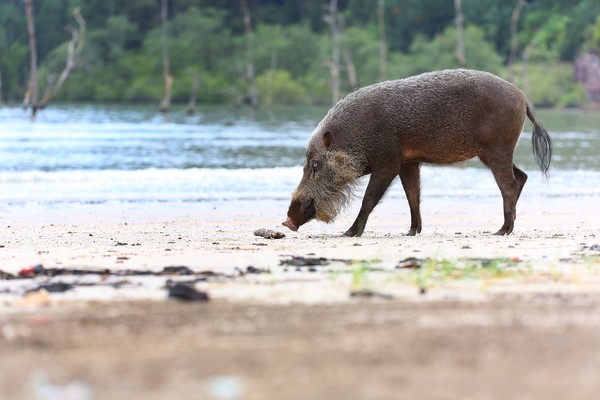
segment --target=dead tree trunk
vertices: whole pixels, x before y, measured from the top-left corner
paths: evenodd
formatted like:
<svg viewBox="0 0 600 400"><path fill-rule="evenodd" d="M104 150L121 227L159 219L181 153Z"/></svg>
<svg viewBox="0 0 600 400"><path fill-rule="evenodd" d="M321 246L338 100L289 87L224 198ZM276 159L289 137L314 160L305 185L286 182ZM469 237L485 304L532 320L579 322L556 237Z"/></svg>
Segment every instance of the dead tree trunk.
<svg viewBox="0 0 600 400"><path fill-rule="evenodd" d="M379 80L385 80L387 75L387 45L385 29L385 0L378 0L378 19L379 41Z"/></svg>
<svg viewBox="0 0 600 400"><path fill-rule="evenodd" d="M52 89L55 83L56 79L55 75L51 73L48 73L46 77L46 89L45 87L44 93L41 99L37 105L37 109L40 110L44 108L50 100L52 96Z"/></svg>
<svg viewBox="0 0 600 400"><path fill-rule="evenodd" d="M253 34L251 16L247 1L248 0L240 0L241 7L243 15L243 19L245 28L246 44L246 79L249 85L248 94L249 101L252 107L257 108L258 106L258 94L254 66L253 43Z"/></svg>
<svg viewBox="0 0 600 400"><path fill-rule="evenodd" d="M349 48L347 43L342 42L340 46L340 50L343 57L343 61L345 65L347 75L348 83L351 89L354 90L358 88L358 81L356 69L355 64L353 60L352 54ZM344 21L343 17L338 15L337 18L337 29L338 35L341 39L344 35L344 29L345 31ZM340 64L338 67L338 71L341 71L342 68Z"/></svg>
<svg viewBox="0 0 600 400"><path fill-rule="evenodd" d="M523 53L523 71L524 87L524 91L526 95L530 100L530 106L532 110L534 109L533 94L530 82L529 71L529 59L534 49L539 43L538 39L535 36L526 47Z"/></svg>
<svg viewBox="0 0 600 400"><path fill-rule="evenodd" d="M358 82L356 70L355 65L353 61L351 53L347 47L344 47L343 53L344 55L344 59L348 76L348 81L350 86L352 90L358 89Z"/></svg>
<svg viewBox="0 0 600 400"><path fill-rule="evenodd" d="M466 64L466 58L464 44L464 13L463 15L461 0L454 0L455 11L456 39L456 46L455 57L461 67L464 67Z"/></svg>
<svg viewBox="0 0 600 400"><path fill-rule="evenodd" d="M196 103L197 96L199 88L200 76L199 72L195 71L192 72L193 77L192 90L188 104L186 112L187 115L193 115L195 111Z"/></svg>
<svg viewBox="0 0 600 400"><path fill-rule="evenodd" d="M271 54L270 67L268 75L267 85L266 90L264 102L266 106L271 106L273 102L273 82L275 74L277 68L278 58L278 52L274 49Z"/></svg>
<svg viewBox="0 0 600 400"><path fill-rule="evenodd" d="M323 17L330 28L332 37L332 47L331 60L326 60L325 63L329 67L331 80L331 86L332 104L336 104L340 97L340 40L337 7L337 0L330 0L329 7L329 14Z"/></svg>
<svg viewBox="0 0 600 400"><path fill-rule="evenodd" d="M527 0L517 0L517 3L513 11L511 18L510 32L511 36L511 49L508 61L508 68L509 80L512 81L514 80L513 65L516 60L518 48L517 32L518 26L518 21L523 8L527 4Z"/></svg>
<svg viewBox="0 0 600 400"><path fill-rule="evenodd" d="M30 81L24 97L23 104L24 108L32 107L32 119L35 119L38 110L45 108L52 98L57 95L66 81L71 71L76 65L78 57L83 47L84 41L85 25L85 21L81 15L79 8L74 8L73 13L74 17L78 24L78 28L72 30L72 38L67 47L67 59L66 64L58 79L52 74L47 75L47 82L44 94L41 100L38 102L37 56L35 30L35 25L33 17L33 9L32 0L25 0L25 6L29 40L30 54Z"/></svg>
<svg viewBox="0 0 600 400"><path fill-rule="evenodd" d="M84 19L80 14L79 8L75 8L72 13L78 24L78 28L71 30L72 38L67 47L67 60L65 66L57 81L52 73L47 76L47 86L44 95L38 105L38 109L44 109L53 97L57 95L63 86L72 70L76 65L84 44L84 36L86 24Z"/></svg>
<svg viewBox="0 0 600 400"><path fill-rule="evenodd" d="M166 113L169 111L171 98L171 90L173 82L173 78L170 73L168 39L168 0L162 0L161 5L161 18L162 26L161 30L162 42L162 54L163 76L163 95L159 107L160 113Z"/></svg>
<svg viewBox="0 0 600 400"><path fill-rule="evenodd" d="M37 54L35 30L35 25L33 17L33 7L32 0L25 0L25 10L27 25L30 55L30 74L28 86L24 96L23 105L24 108L32 107L32 118L34 120L37 112L38 94L37 69Z"/></svg>

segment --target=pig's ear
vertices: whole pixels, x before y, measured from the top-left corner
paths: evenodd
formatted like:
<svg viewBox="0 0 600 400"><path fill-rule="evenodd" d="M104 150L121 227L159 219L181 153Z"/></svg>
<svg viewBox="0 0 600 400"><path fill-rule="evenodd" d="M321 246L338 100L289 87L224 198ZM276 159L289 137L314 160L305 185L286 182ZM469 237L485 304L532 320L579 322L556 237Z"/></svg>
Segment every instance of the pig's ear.
<svg viewBox="0 0 600 400"><path fill-rule="evenodd" d="M326 149L329 149L333 142L334 141L332 133L329 131L328 131L323 134L323 139Z"/></svg>

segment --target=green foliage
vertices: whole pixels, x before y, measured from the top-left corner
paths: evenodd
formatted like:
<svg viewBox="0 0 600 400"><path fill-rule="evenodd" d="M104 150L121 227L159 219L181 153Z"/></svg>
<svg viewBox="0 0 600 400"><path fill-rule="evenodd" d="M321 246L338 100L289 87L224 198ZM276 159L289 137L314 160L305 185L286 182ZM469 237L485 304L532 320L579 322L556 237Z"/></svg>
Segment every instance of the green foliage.
<svg viewBox="0 0 600 400"><path fill-rule="evenodd" d="M125 56L127 51L131 48L130 43L136 40L138 32L135 25L123 15L119 16L109 17L106 21L105 27L91 31L88 35L85 52L90 62L114 63L119 61Z"/></svg>
<svg viewBox="0 0 600 400"><path fill-rule="evenodd" d="M328 77L326 74L308 74L300 78L300 81L306 89L306 93L307 92L310 99L310 103L314 104L325 105L329 105L330 99L330 89Z"/></svg>
<svg viewBox="0 0 600 400"><path fill-rule="evenodd" d="M350 53L356 69L359 87L361 86L375 82L379 79L379 47L376 29L364 29L352 27L345 30L342 42L343 46L347 48Z"/></svg>
<svg viewBox="0 0 600 400"><path fill-rule="evenodd" d="M143 102L154 101L159 98L162 92L162 79L160 71L160 65L157 58L150 58L141 53L137 53L124 59L119 62L120 66L129 78L127 81L119 82L122 89L120 96L124 101ZM111 99L111 101L120 101L117 99Z"/></svg>
<svg viewBox="0 0 600 400"><path fill-rule="evenodd" d="M594 24L587 27L585 34L585 41L584 48L589 51L600 52L600 15L598 15L596 19Z"/></svg>
<svg viewBox="0 0 600 400"><path fill-rule="evenodd" d="M353 263L352 276L351 291L358 291L367 289L368 285L367 274L371 268L371 263L363 260L364 261L358 261Z"/></svg>
<svg viewBox="0 0 600 400"><path fill-rule="evenodd" d="M172 74L181 75L189 66L204 71L212 71L231 72L231 58L235 53L233 37L224 25L224 14L221 10L209 8L202 11L194 6L185 13L175 16L170 23L169 49L170 53ZM150 32L144 43L144 49L149 57L160 58L161 50L160 28L156 28Z"/></svg>
<svg viewBox="0 0 600 400"><path fill-rule="evenodd" d="M600 13L600 2L595 0L562 1L540 0L527 5L523 19L525 31L530 38L542 31L547 31L551 34L546 34L544 46L553 49L561 61L572 61L578 54L585 36L586 28L594 23L595 19ZM524 40L520 43L528 43L527 38L520 37Z"/></svg>
<svg viewBox="0 0 600 400"><path fill-rule="evenodd" d="M423 294L427 290L435 286L442 285L448 282L463 280L471 280L480 281L483 285L488 281L504 278L512 278L523 275L528 273L528 269L519 268L519 260L504 258L461 258L452 260L446 259L428 258L420 261L418 267L407 271L408 276L403 275L399 278L411 281Z"/></svg>
<svg viewBox="0 0 600 400"><path fill-rule="evenodd" d="M18 42L8 43L0 30L0 73L2 73L2 98L10 97L14 93L18 93L23 87L27 81L28 63L28 51L27 47Z"/></svg>
<svg viewBox="0 0 600 400"><path fill-rule="evenodd" d="M409 54L398 54L392 56L391 68L395 76L404 77L427 71L460 67L455 55L456 43L456 28L448 27L443 33L438 35L433 40L428 41L422 36L416 37ZM498 73L502 67L501 57L495 52L493 45L485 40L483 32L480 28L471 25L464 30L464 43L466 58L466 67Z"/></svg>
<svg viewBox="0 0 600 400"><path fill-rule="evenodd" d="M409 51L416 37L420 36L430 40L443 31L447 27L452 25L455 17L453 1L447 0L443 1L435 0L386 0L387 32L390 39L390 50L405 52ZM375 1L369 1L370 8L374 8L376 3ZM464 3L463 8L468 9L467 5ZM372 14L373 19L376 14Z"/></svg>
<svg viewBox="0 0 600 400"><path fill-rule="evenodd" d="M261 43L255 47L255 56L256 70L258 74L262 74L267 70L273 68L289 71L292 76L296 78L305 75L308 70L310 70L315 62L320 59L319 36L312 32L306 24L283 27L278 25L261 25L257 27L254 39L256 43Z"/></svg>
<svg viewBox="0 0 600 400"><path fill-rule="evenodd" d="M239 94L227 79L227 77L221 74L207 73L202 72L200 75L200 83L197 97L197 101L201 103L224 103L232 99L236 98ZM191 94L193 83L193 75L194 71L191 69L186 72L180 74L174 82L172 96L174 101L179 103L187 102ZM158 92L154 97L154 99L160 98ZM158 88L162 90L159 83Z"/></svg>
<svg viewBox="0 0 600 400"><path fill-rule="evenodd" d="M280 70L265 71L265 73L258 77L257 81L257 85L259 92L259 98L264 100L265 105L280 104L304 104L308 103L308 95L303 85L299 82L293 79L291 75L288 71Z"/></svg>
<svg viewBox="0 0 600 400"><path fill-rule="evenodd" d="M581 85L572 80L573 72L573 65L568 63L554 62L538 62L530 63L526 66L521 63L514 66L515 76L515 84L524 90L529 98L536 106L543 107L566 107L582 105L585 101L585 93Z"/></svg>
<svg viewBox="0 0 600 400"><path fill-rule="evenodd" d="M59 74L64 65L71 30L76 24L71 14L77 5L86 21L85 44L77 67L71 74L59 96L59 101L158 102L162 92L162 54L160 2L153 0L34 0L41 88L45 87L45 76L50 73ZM290 103L295 104L311 103L328 104L330 100L330 74L325 62L331 59L332 39L323 15L327 12L324 0L263 0L249 2L252 14L255 74L262 104ZM172 92L174 102L187 102L192 88L193 74L200 74L199 102L236 102L246 93L248 83L245 78L246 38L239 2L218 0L178 0L169 2L169 42L170 70L174 80ZM528 86L537 105L565 106L579 104L585 100L582 88L573 81L570 64L581 51L600 51L600 2L596 0L536 0L525 5L518 23L518 62L526 55L530 65L526 71L519 65L515 66L520 87ZM399 78L430 70L459 67L454 55L456 47L455 11L453 1L425 0L385 0L385 26L388 50L388 78ZM359 87L379 80L379 36L377 2L370 0L346 0L337 2L343 26L341 30L340 76L342 93L353 90L349 81L350 65L354 66ZM516 1L480 0L462 3L465 24L464 41L467 67L502 73L510 51L510 20ZM29 67L28 42L23 0L1 0L0 5L0 68L4 100L20 101L27 84ZM529 80L523 78L525 72L529 72Z"/></svg>

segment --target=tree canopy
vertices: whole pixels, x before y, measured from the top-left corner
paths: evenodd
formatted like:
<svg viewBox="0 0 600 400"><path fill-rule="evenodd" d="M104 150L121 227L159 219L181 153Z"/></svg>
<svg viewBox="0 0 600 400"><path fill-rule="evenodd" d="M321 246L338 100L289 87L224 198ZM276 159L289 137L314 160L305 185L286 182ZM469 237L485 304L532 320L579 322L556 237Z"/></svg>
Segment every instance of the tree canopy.
<svg viewBox="0 0 600 400"><path fill-rule="evenodd" d="M146 102L160 100L162 88L160 0L33 0L40 70L39 85L43 88L46 75L60 69L66 58L66 46L70 39L69 31L75 26L72 11L78 6L87 26L84 47L75 68L58 96L61 101ZM325 18L330 0L248 0L252 21L255 75L261 104L330 102L328 61L334 44ZM207 103L244 102L247 84L245 77L246 48L244 22L239 0L169 0L169 49L174 102L188 102L195 74L201 78L197 101ZM538 104L551 106L577 104L585 100L584 92L573 79L573 61L585 51L600 53L600 2L596 0L528 0L517 21L518 50L513 79ZM456 36L455 8L452 0L384 0L384 12L387 66L385 78L394 79L434 69L459 67L455 53ZM511 49L511 17L518 0L463 0L465 67L490 71L508 78L507 65ZM342 54L340 66L341 91L346 93L355 87L350 75L354 70L356 83L361 86L379 80L379 34L377 0L337 0ZM5 101L20 101L27 86L29 66L28 42L23 0L3 0L0 4L0 69L2 97Z"/></svg>

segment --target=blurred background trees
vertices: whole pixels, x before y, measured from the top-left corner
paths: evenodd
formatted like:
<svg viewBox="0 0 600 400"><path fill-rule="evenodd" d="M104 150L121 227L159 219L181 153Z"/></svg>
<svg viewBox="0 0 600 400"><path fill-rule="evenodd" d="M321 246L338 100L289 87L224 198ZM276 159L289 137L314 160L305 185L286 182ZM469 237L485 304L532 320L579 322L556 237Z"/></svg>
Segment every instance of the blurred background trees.
<svg viewBox="0 0 600 400"><path fill-rule="evenodd" d="M510 23L519 0L461 0L462 23L456 24L456 2L452 0L336 0L338 38L334 39L326 17L330 12L331 0L247 0L252 26L253 71L260 104L330 104L332 98L330 64L334 45L339 47L339 89L341 96L356 87L376 82L382 77L394 79L436 69L460 67L456 42L463 42L465 67L486 70L509 78L508 62L516 42L511 79L524 90L537 106L577 106L594 97L594 81L600 86L600 4L599 0L530 0L523 3L513 30ZM86 22L86 42L69 77L56 97L58 101L96 102L158 102L163 92L163 71L161 37L161 0L33 0L37 39L39 87L42 92L49 72L63 69L71 30L77 27L72 12L77 6ZM209 0L169 0L169 73L173 77L172 98L173 103L187 104L198 82L197 103L250 103L247 73L247 31L239 1ZM20 102L28 85L29 73L29 52L24 0L1 0L0 5L0 97L6 102Z"/></svg>

